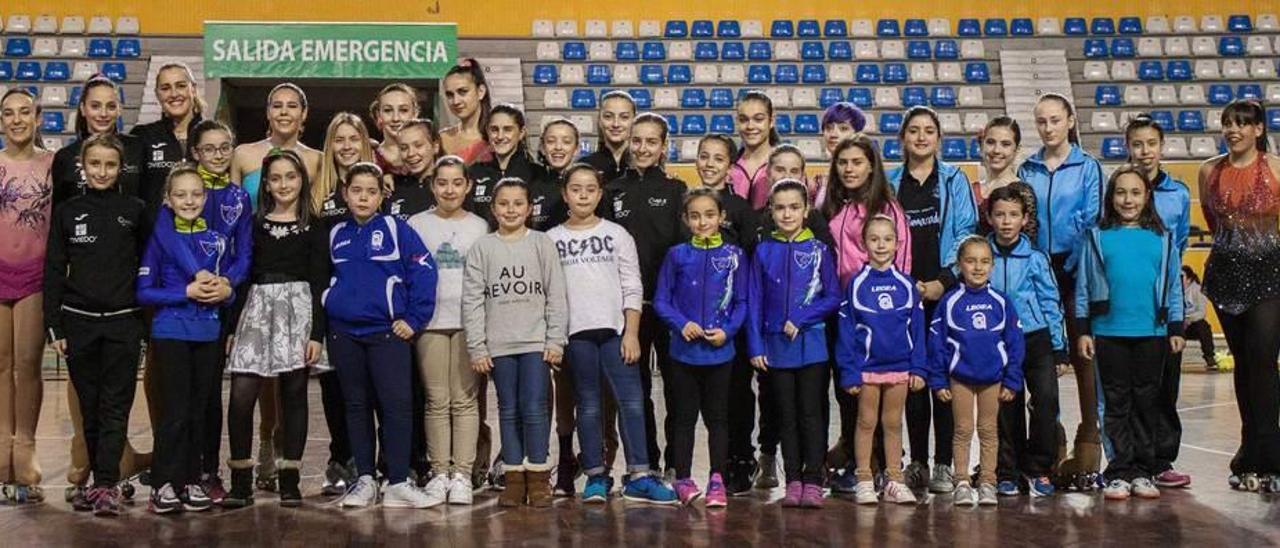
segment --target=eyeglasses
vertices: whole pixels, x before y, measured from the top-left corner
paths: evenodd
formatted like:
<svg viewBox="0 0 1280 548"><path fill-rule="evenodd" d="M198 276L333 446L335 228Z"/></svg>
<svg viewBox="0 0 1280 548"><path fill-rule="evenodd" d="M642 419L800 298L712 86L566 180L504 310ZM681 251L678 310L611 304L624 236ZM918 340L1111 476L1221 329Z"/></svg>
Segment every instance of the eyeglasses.
<svg viewBox="0 0 1280 548"><path fill-rule="evenodd" d="M220 153L224 155L228 155L232 153L234 149L233 145L229 143L225 143L221 145L202 145L197 147L197 150L203 155L208 156L212 156L216 153Z"/></svg>

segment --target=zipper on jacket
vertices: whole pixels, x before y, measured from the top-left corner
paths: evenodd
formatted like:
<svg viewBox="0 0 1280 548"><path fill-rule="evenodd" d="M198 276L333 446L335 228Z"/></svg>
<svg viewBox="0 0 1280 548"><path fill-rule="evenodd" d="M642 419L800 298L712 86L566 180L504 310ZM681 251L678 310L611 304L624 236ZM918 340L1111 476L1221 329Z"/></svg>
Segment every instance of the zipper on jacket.
<svg viewBox="0 0 1280 548"><path fill-rule="evenodd" d="M707 268L709 261L710 250L708 249L701 250L704 257L701 279L702 284L702 294L699 301L700 307L700 314L699 321L700 327L706 325L706 300L707 272Z"/></svg>
<svg viewBox="0 0 1280 548"><path fill-rule="evenodd" d="M1054 220L1053 213L1053 188L1055 171L1051 170L1048 172L1049 178L1046 204L1048 224L1047 225L1047 234L1048 238L1047 252L1051 255L1054 253L1053 248L1053 224Z"/></svg>

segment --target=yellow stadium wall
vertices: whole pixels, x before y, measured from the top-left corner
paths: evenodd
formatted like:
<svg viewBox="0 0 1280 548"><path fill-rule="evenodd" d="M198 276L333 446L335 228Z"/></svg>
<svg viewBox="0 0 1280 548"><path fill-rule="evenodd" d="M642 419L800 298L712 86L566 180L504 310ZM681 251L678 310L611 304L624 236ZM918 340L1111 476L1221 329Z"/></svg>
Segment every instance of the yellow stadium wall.
<svg viewBox="0 0 1280 548"><path fill-rule="evenodd" d="M680 0L653 0L637 2L602 2L590 0L532 3L516 0L493 0L474 2L455 0L416 0L366 3L345 1L213 0L140 0L58 1L7 0L2 15L17 13L65 15L137 15L145 34L199 34L203 20L354 21L407 21L458 22L461 36L528 36L533 19L632 19L758 19L767 22L775 18L908 18L949 17L953 22L963 17L1111 16L1164 14L1187 15L1276 12L1276 4L1267 1L1153 0L1137 5L1094 0L1077 3L1064 2L1001 0L958 0L944 3L926 2L874 2L857 4L812 0L781 0L749 2L738 0L702 0L693 4Z"/></svg>

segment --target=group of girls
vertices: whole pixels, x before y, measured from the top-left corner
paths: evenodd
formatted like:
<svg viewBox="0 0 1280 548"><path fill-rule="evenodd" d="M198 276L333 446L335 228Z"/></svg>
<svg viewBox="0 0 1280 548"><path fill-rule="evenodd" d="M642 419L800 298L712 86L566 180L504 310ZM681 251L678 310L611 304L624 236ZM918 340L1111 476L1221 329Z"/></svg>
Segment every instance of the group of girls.
<svg viewBox="0 0 1280 548"><path fill-rule="evenodd" d="M125 479L149 468L150 510L159 513L252 505L256 488L278 491L282 506L301 505L300 466L307 433L307 379L318 375L331 442L323 489L344 507L466 505L488 476L503 506L549 506L554 496L574 495L576 475L585 472L584 502L608 500L619 440L626 463L622 497L648 503L726 506L728 497L784 485L783 506L822 507L825 487L863 502L915 503L914 489L953 494L956 504L993 504L997 496L1103 486L1107 498L1154 497L1191 479L1173 467L1182 438L1176 408L1185 317L1181 258L1190 233L1189 191L1160 167L1163 129L1148 116L1135 117L1125 129L1131 160L1104 180L1101 165L1080 147L1074 106L1062 95L1045 94L1034 109L1043 147L1016 166L1021 133L1013 119L998 117L981 133L985 179L971 184L964 171L940 160L941 124L932 109L912 107L903 118L904 164L886 167L857 107L840 102L822 116L830 170L810 180L800 150L779 142L768 95L746 92L737 104L740 146L728 135L709 135L698 143L695 186L667 172L668 124L618 91L602 98L597 152L576 161L581 135L567 119L549 122L531 154L524 113L512 105L491 105L482 68L467 59L442 79L446 105L461 122L440 131L420 114L417 92L403 83L384 87L369 109L380 143L357 114L336 114L318 151L298 141L308 114L304 90L286 82L267 94L268 137L238 146L229 127L206 119L192 73L179 63L161 67L155 84L163 119L119 134L120 94L106 77L86 81L75 142L53 154L40 148L36 97L16 88L0 99L4 295L0 313L3 417L3 481L28 499L42 499L33 451L40 396L40 337L67 359L75 429L68 499L75 509L116 516L130 493ZM1267 153L1262 106L1242 100L1223 110L1227 154L1206 162L1199 181L1214 241L1202 289L1219 313L1233 355L1244 437L1232 465L1233 481L1250 489L1279 472L1275 358L1279 268L1280 161ZM133 451L125 434L140 361L156 443L154 456ZM1068 459L1059 415L1058 375L1076 370L1083 418ZM219 475L223 372L229 373L230 491ZM698 415L708 430L710 465L701 488L691 468ZM492 439L484 414L489 379L498 391L499 456L489 472ZM658 367L667 411L660 438L654 410L651 367ZM836 386L841 438L827 448L829 385ZM555 412L559 461L550 461L550 413ZM981 454L971 477L970 445L976 432ZM260 409L258 457L253 457L254 409ZM902 467L904 415L911 453ZM1101 472L1102 431L1109 465Z"/></svg>

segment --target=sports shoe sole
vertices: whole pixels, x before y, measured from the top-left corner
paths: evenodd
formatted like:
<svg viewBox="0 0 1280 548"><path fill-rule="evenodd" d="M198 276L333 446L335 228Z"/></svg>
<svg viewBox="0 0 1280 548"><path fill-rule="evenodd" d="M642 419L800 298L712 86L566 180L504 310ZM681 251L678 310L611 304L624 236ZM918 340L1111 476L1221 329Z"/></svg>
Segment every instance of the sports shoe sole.
<svg viewBox="0 0 1280 548"><path fill-rule="evenodd" d="M623 498L628 501L661 506L679 506L681 503L677 498L670 501L658 501L646 498L637 497L626 495L624 492ZM697 499L695 498L690 501Z"/></svg>

